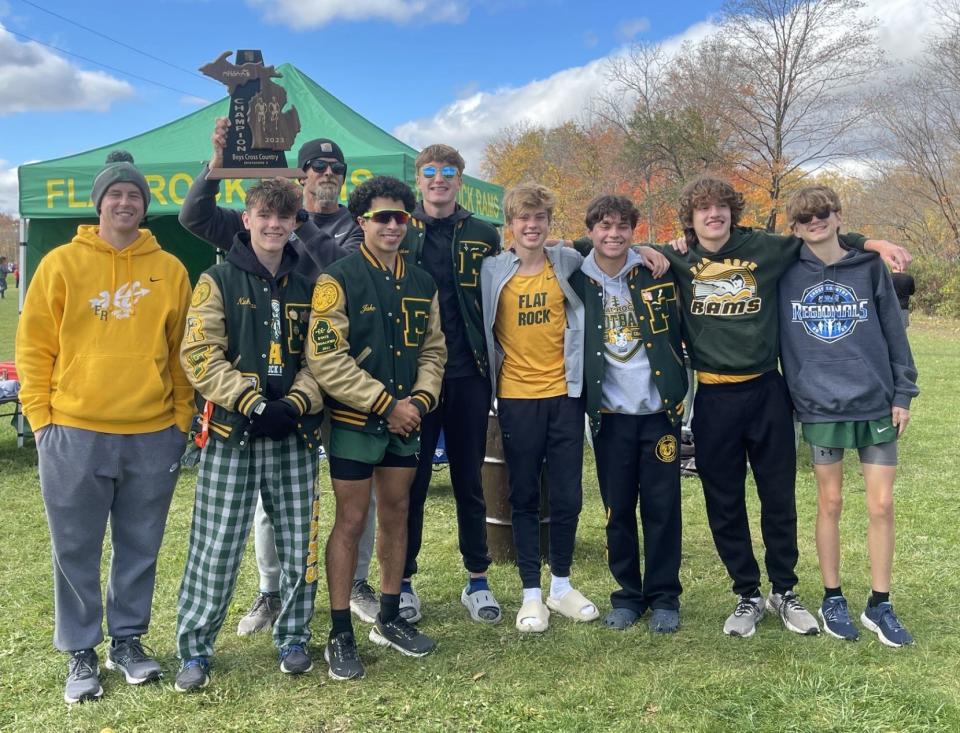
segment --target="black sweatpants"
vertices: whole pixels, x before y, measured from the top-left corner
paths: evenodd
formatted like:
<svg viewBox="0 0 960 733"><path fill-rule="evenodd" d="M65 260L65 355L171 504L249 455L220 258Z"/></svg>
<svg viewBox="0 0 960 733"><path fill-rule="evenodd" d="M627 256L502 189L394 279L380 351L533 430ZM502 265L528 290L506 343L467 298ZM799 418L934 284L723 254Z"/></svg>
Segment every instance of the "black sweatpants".
<svg viewBox="0 0 960 733"><path fill-rule="evenodd" d="M611 594L611 606L631 609L641 615L649 608L679 609L681 546L681 509L679 444L680 426L673 427L663 412L649 415L602 414L600 430L593 441L600 492L605 507L608 566L620 588ZM638 501L643 532L644 574L640 573L640 555L637 516Z"/></svg>
<svg viewBox="0 0 960 733"><path fill-rule="evenodd" d="M540 479L545 460L549 499L550 525L548 557L552 573L559 577L569 577L579 516L582 506L582 477L584 414L583 399L561 396L541 399L498 399L498 411L508 472L513 534L519 572L524 588L539 588L541 583L539 531Z"/></svg>
<svg viewBox="0 0 960 733"><path fill-rule="evenodd" d="M438 406L421 421L421 459L411 488L408 518L408 541L404 577L410 577L418 571L417 558L422 544L425 503L433 470L433 456L442 428L444 437L457 513L459 545L465 568L470 572L481 573L486 571L491 561L488 551L486 533L486 511L481 482L481 472L486 446L486 436L491 396L490 380L480 375L445 379Z"/></svg>
<svg viewBox="0 0 960 733"><path fill-rule="evenodd" d="M796 453L791 401L784 380L778 371L771 371L749 381L731 384L698 384L692 426L694 435L697 467L703 484L708 520L719 555L733 581L733 591L739 594L750 593L760 586L760 571L753 552L745 502L746 461L748 456L759 495L761 532L765 546L765 566L774 591L782 593L793 588L797 581L795 569L798 558L795 493Z"/></svg>

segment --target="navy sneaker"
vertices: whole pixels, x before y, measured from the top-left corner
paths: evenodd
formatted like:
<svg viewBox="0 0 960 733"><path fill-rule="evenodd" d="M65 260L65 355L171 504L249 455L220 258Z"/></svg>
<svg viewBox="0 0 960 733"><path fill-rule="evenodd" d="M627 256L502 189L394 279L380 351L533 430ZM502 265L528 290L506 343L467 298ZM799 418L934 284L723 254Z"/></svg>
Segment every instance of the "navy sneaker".
<svg viewBox="0 0 960 733"><path fill-rule="evenodd" d="M209 661L207 657L200 656L184 659L176 676L174 687L177 692L189 692L201 689L207 686L210 680Z"/></svg>
<svg viewBox="0 0 960 733"><path fill-rule="evenodd" d="M876 633L880 641L884 644L891 647L899 647L912 644L914 640L912 636L901 624L894 611L891 602L884 602L874 606L867 605L860 618L866 628Z"/></svg>
<svg viewBox="0 0 960 733"><path fill-rule="evenodd" d="M301 644L291 644L282 647L279 651L280 669L283 673L290 674L303 674L312 670L313 666L311 658L305 646Z"/></svg>
<svg viewBox="0 0 960 733"><path fill-rule="evenodd" d="M859 639L859 632L851 620L846 599L842 596L835 596L824 599L822 604L818 611L818 615L823 623L824 629L829 635L842 640L855 641Z"/></svg>

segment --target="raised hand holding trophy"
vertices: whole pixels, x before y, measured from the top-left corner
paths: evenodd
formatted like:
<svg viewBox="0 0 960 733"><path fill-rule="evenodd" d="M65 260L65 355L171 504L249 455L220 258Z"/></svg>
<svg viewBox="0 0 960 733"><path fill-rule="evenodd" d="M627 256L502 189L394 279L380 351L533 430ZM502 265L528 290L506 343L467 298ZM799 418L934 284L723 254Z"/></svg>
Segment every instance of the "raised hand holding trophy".
<svg viewBox="0 0 960 733"><path fill-rule="evenodd" d="M200 68L202 73L227 85L231 99L228 123L224 125L218 124L214 133L215 152L222 146L221 160L213 160L207 177L214 180L227 178L302 177L301 169L288 167L284 152L291 149L300 128L299 114L292 104L288 110L283 109L287 102L286 90L272 80L281 76L273 66L264 66L261 52L257 50L237 50L235 64L226 60L233 53L227 50L214 61Z"/></svg>

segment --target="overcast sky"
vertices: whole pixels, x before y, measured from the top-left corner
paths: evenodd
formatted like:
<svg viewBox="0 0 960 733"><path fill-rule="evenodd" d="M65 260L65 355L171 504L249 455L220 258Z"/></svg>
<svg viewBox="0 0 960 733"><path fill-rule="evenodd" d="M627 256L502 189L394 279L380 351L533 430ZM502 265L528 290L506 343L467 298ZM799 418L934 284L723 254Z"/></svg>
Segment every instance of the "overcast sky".
<svg viewBox="0 0 960 733"><path fill-rule="evenodd" d="M461 149L471 172L477 173L485 142L505 126L526 123L549 126L583 116L587 102L604 84L604 62L634 41L660 41L672 47L707 34L722 0L663 3L616 0L587 4L579 0L255 0L237 1L157 0L147 3L122 3L93 0L81 4L59 0L0 0L0 211L17 212L17 165L68 155L148 131L225 95L223 86L194 71L229 48L261 48L267 64L293 63L334 95L379 126L417 148L441 140ZM863 15L880 19L879 39L891 61L908 62L923 50L924 36L935 29L937 19L926 0L867 0Z"/></svg>

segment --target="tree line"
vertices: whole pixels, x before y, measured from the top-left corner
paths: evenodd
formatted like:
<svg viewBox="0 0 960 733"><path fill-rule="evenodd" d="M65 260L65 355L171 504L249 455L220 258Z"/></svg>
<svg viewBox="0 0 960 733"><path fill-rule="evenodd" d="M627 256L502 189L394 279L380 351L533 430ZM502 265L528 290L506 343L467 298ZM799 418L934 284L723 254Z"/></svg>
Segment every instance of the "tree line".
<svg viewBox="0 0 960 733"><path fill-rule="evenodd" d="M783 232L785 201L797 187L820 181L836 188L845 204L844 220L849 229L903 243L919 258L921 280L937 275L936 290L954 289L956 304L939 312L960 315L960 0L931 0L941 18L920 59L908 67L889 64L877 42L877 21L866 16L860 0L728 0L717 19L717 31L697 43L688 42L673 53L660 44L640 42L607 62L606 81L580 119L551 128L530 125L503 129L486 145L483 173L506 188L527 180L537 180L558 192L556 231L568 237L582 235L585 206L599 192L630 195L643 213L635 234L639 241L665 241L679 233L675 202L684 183L701 172L725 175L744 193L748 204L743 224ZM938 267L924 267L923 261L938 261Z"/></svg>

